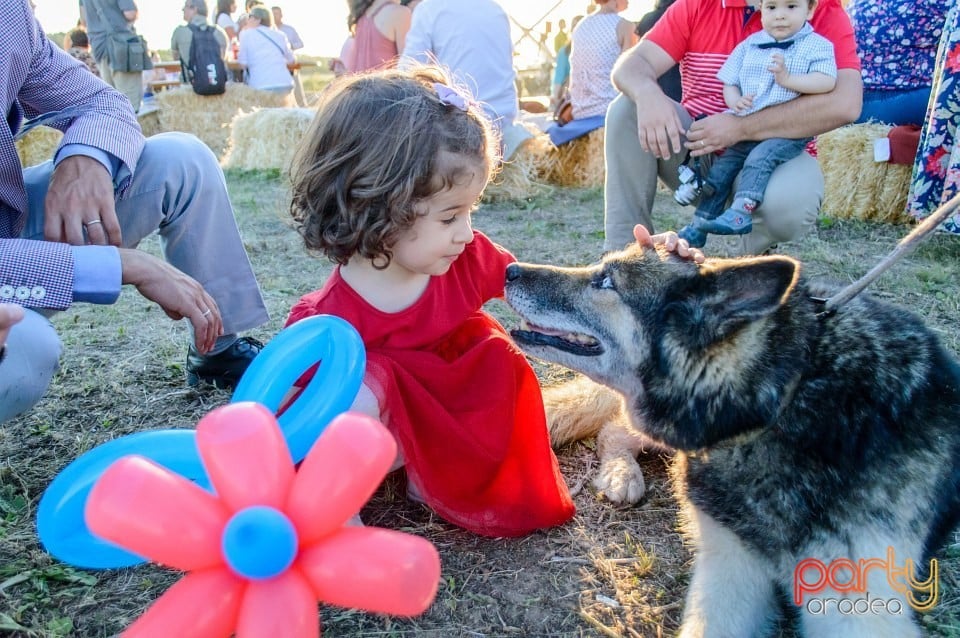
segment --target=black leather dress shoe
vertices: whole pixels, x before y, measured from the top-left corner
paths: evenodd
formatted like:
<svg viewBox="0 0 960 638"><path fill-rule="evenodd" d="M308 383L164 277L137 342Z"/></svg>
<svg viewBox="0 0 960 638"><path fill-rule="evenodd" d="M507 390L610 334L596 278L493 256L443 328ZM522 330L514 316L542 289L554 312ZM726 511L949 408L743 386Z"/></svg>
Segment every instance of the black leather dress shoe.
<svg viewBox="0 0 960 638"><path fill-rule="evenodd" d="M204 383L212 384L218 388L232 388L236 386L244 372L263 347L263 343L251 337L241 337L228 348L222 352L215 355L200 355L192 344L188 351L186 366L187 384L192 387Z"/></svg>

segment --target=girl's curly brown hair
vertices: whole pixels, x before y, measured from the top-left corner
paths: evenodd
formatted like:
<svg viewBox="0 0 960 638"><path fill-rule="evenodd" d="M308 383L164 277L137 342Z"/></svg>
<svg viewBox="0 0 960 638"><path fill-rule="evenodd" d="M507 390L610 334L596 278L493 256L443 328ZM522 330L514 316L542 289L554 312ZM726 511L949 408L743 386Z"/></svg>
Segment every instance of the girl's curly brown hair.
<svg viewBox="0 0 960 638"><path fill-rule="evenodd" d="M434 83L450 84L449 76L437 67L423 66L409 71L387 70L340 78L328 87L293 162L291 213L308 249L322 252L334 263L345 265L355 254L372 261L377 268L386 268L392 258L391 246L417 220L417 203L460 182L466 171L480 164L491 174L498 163L499 144L479 106L468 103L466 109L440 101ZM444 152L469 161L469 167L462 161L441 161Z"/></svg>

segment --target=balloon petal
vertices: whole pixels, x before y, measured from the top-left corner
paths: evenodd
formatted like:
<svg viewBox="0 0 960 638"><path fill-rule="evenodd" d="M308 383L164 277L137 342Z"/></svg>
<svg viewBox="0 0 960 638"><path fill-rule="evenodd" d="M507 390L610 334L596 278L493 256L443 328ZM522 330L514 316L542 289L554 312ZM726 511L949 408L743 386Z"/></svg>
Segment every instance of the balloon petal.
<svg viewBox="0 0 960 638"><path fill-rule="evenodd" d="M297 529L302 547L306 546L338 529L351 517L356 514L376 490L395 459L397 446L390 432L375 419L357 413L347 413L336 417L311 450L299 468L287 501L286 512Z"/></svg>
<svg viewBox="0 0 960 638"><path fill-rule="evenodd" d="M246 583L222 568L192 572L173 585L136 621L122 634L122 638L215 638L231 636L235 629Z"/></svg>
<svg viewBox="0 0 960 638"><path fill-rule="evenodd" d="M92 532L100 537L156 562L182 570L200 569L221 564L220 535L229 517L215 496L179 475L143 457L129 456L117 461L107 469L91 490L85 509L86 524Z"/></svg>
<svg viewBox="0 0 960 638"><path fill-rule="evenodd" d="M344 319L329 315L319 315L304 319L280 331L255 358L236 387L232 402L257 401L276 413L288 392L296 381L317 362L322 363L298 399L278 418L294 462L301 461L333 417L349 409L360 387L365 370L366 356L362 340L356 330Z"/></svg>
<svg viewBox="0 0 960 638"><path fill-rule="evenodd" d="M310 584L298 570L292 569L273 579L251 582L245 593L237 624L236 638L311 638L320 636L320 624L318 615L317 602Z"/></svg>
<svg viewBox="0 0 960 638"><path fill-rule="evenodd" d="M294 476L293 462L274 415L260 403L242 402L219 407L202 418L197 427L197 445L214 489L225 507L232 512L255 505L282 508Z"/></svg>
<svg viewBox="0 0 960 638"><path fill-rule="evenodd" d="M418 615L427 609L434 599L439 585L440 571L440 557L433 544L423 538L390 530L362 527L348 527L301 552L296 565L310 581L316 596L322 602L348 608L405 616Z"/></svg>

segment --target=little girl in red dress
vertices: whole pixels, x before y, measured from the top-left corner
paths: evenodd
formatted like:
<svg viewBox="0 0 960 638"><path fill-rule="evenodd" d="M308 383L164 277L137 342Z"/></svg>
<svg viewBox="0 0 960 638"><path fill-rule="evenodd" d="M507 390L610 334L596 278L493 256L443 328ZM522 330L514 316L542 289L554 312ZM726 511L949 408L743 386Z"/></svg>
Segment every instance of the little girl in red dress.
<svg viewBox="0 0 960 638"><path fill-rule="evenodd" d="M344 318L357 329L366 347L367 365L364 383L352 408L378 417L397 438L411 492L448 521L485 536L517 536L566 522L574 515L574 506L550 446L540 390L534 371L500 324L482 309L484 303L503 294L506 268L514 256L471 227L471 215L497 163L498 144L480 109L461 93L449 87L442 71L425 67L408 72L390 71L341 78L328 88L294 167L291 211L307 247L323 253L338 265L322 288L301 298L291 311L286 325L316 314L331 314Z"/></svg>

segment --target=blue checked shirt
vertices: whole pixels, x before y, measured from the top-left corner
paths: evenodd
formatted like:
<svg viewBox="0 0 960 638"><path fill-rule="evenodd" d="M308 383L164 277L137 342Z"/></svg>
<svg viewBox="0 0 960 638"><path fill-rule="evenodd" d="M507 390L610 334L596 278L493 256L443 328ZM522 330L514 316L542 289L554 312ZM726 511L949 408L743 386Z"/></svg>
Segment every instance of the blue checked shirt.
<svg viewBox="0 0 960 638"><path fill-rule="evenodd" d="M838 73L833 45L830 41L814 32L808 22L791 40L792 44L786 49L771 48L762 50L758 45L775 42L774 38L764 31L753 34L740 43L729 56L716 76L726 85L739 86L742 95L754 94L752 109L737 115L746 115L770 106L791 100L799 96L797 92L783 88L775 82L773 74L768 69L772 52L779 51L783 54L787 70L792 74L804 74L812 72L820 72L835 78Z"/></svg>
<svg viewBox="0 0 960 638"><path fill-rule="evenodd" d="M26 0L0 0L0 10L5 17L5 26L0 27L0 95L5 106L7 126L0 125L0 301L9 301L30 307L63 309L73 301L111 302L119 291L119 256L114 248L89 246L78 247L17 239L24 226L28 208L21 167L13 138L24 120L82 104L81 112L66 120L51 123L65 133L54 161L81 152L107 164L121 190L129 181L143 148L144 139L129 100L87 71L86 67L51 43L36 20ZM86 290L84 282L90 274L116 280L116 291L106 293Z"/></svg>

